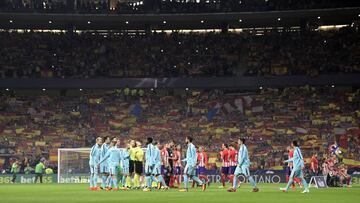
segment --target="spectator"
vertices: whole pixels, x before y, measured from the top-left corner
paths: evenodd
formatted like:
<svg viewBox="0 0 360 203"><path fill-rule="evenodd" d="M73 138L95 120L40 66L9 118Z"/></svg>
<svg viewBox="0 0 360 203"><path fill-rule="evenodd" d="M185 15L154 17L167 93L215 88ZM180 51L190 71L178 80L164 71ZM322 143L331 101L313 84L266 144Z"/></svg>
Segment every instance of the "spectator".
<svg viewBox="0 0 360 203"><path fill-rule="evenodd" d="M44 171L45 169L44 161L43 159L36 165L35 170L35 179L34 183L37 183L37 180L40 179L40 183L43 183L43 179L42 181Z"/></svg>
<svg viewBox="0 0 360 203"><path fill-rule="evenodd" d="M104 35L94 33L72 34L40 33L29 32L25 33L5 32L0 32L0 41L2 45L0 49L0 78L84 78L107 77L175 77L231 77L243 74L247 76L290 75L305 75L316 76L321 74L354 73L360 73L360 61L358 56L360 52L360 34L354 29L347 27L339 30L322 32L283 32L265 31L263 35L259 36L254 33L190 33L186 34L176 33L169 34L163 33L157 33L146 35L137 35L108 33ZM139 94L136 89L124 88L125 95Z"/></svg>
<svg viewBox="0 0 360 203"><path fill-rule="evenodd" d="M16 159L12 165L11 170L12 175L13 173L12 180L11 182L13 183L16 183L16 179L17 175L20 171L20 162Z"/></svg>
<svg viewBox="0 0 360 203"><path fill-rule="evenodd" d="M29 163L27 163L26 167L24 169L24 173L27 174L31 174L34 170L35 169L31 167Z"/></svg>
<svg viewBox="0 0 360 203"><path fill-rule="evenodd" d="M175 139L175 142L181 142L185 135L191 134L198 137L197 145L204 145L209 153L217 151L222 142L230 143L240 135L246 135L248 139L248 148L253 152L252 156L257 165L262 165L266 168L281 166L281 158L285 149L284 143L294 139L299 139L302 143L304 157L310 165L310 159L314 150L322 157L328 154L329 144L336 140L343 150L342 156L349 161L360 161L360 141L359 118L355 112L359 109L360 93L358 89L348 88L314 87L307 86L303 87L290 87L282 89L269 89L265 88L260 92L245 92L241 90L189 90L185 93L163 89L152 91L147 89L142 97L136 95L124 100L124 91L116 90L97 91L83 90L77 95L66 95L41 93L41 95L6 92L0 96L0 144L1 148L0 153L10 154L14 157L28 157L29 166L35 166L34 160L45 156L55 168L57 161L57 148L73 148L88 147L96 137L105 135L116 136L126 139L142 140L150 134L156 139L165 140ZM327 175L337 163L336 155L323 160L322 166L326 166L322 172ZM5 158L3 167L9 172L11 167L9 160ZM208 111L216 112L210 118ZM263 164L260 157L266 157Z"/></svg>
<svg viewBox="0 0 360 203"><path fill-rule="evenodd" d="M50 174L54 174L53 169L49 167L45 169L45 174L49 175Z"/></svg>
<svg viewBox="0 0 360 203"><path fill-rule="evenodd" d="M310 166L311 171L311 175L313 176L317 176L318 175L318 171L319 165L318 167L318 162L317 155L318 157L317 153L314 153L312 157L311 158L311 168Z"/></svg>

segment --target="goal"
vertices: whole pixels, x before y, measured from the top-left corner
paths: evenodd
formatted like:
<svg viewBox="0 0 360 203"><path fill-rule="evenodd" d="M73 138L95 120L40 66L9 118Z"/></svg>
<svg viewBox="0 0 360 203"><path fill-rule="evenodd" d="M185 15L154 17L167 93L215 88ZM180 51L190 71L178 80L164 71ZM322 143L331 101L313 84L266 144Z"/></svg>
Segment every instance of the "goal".
<svg viewBox="0 0 360 203"><path fill-rule="evenodd" d="M89 164L89 160L90 148L58 148L58 162L57 183L85 183L89 182L89 171L90 173Z"/></svg>
<svg viewBox="0 0 360 203"><path fill-rule="evenodd" d="M57 183L88 183L89 181L90 170L89 167L89 156L91 148L58 148L58 162ZM147 148L143 148L144 153Z"/></svg>

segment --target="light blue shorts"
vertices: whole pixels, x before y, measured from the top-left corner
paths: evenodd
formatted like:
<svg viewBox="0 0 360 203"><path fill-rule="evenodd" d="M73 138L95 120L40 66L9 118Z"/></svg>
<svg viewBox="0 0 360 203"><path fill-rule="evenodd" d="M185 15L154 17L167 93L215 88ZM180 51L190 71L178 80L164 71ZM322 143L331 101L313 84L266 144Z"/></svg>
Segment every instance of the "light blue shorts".
<svg viewBox="0 0 360 203"><path fill-rule="evenodd" d="M118 172L118 165L111 165L110 163L109 168L109 173L112 175L116 175Z"/></svg>
<svg viewBox="0 0 360 203"><path fill-rule="evenodd" d="M98 173L98 169L97 165L89 165L90 169L90 173L93 174L97 174Z"/></svg>
<svg viewBox="0 0 360 203"><path fill-rule="evenodd" d="M293 177L297 178L301 178L300 179L304 177L302 169L293 169L291 172L289 177L295 178Z"/></svg>
<svg viewBox="0 0 360 203"><path fill-rule="evenodd" d="M234 175L237 175L242 174L246 176L250 176L249 167L250 166L244 165L240 166L237 166L235 170Z"/></svg>
<svg viewBox="0 0 360 203"><path fill-rule="evenodd" d="M160 175L161 173L161 166L159 165L155 165L152 172L153 175Z"/></svg>
<svg viewBox="0 0 360 203"><path fill-rule="evenodd" d="M144 173L147 175L153 174L152 173L153 169L149 164L145 163Z"/></svg>
<svg viewBox="0 0 360 203"><path fill-rule="evenodd" d="M186 165L184 169L184 174L191 176L195 176L196 174L196 167L192 166Z"/></svg>
<svg viewBox="0 0 360 203"><path fill-rule="evenodd" d="M122 174L129 174L129 165L125 165L125 167L123 164L122 169Z"/></svg>
<svg viewBox="0 0 360 203"><path fill-rule="evenodd" d="M109 168L107 163L104 163L100 164L100 173L109 173Z"/></svg>

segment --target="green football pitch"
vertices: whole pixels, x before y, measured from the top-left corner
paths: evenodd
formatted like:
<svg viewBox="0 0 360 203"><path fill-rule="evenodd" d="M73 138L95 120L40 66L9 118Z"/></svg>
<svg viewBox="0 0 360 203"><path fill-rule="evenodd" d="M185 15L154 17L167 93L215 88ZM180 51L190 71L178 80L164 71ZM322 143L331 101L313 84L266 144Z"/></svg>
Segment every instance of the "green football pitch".
<svg viewBox="0 0 360 203"><path fill-rule="evenodd" d="M351 188L332 188L322 189L310 188L310 193L306 194L301 194L301 189L299 188L286 193L279 191L279 187L285 185L275 184L259 184L260 191L256 193L251 192L251 187L247 184L238 189L236 193L229 193L224 189L217 189L218 185L212 185L203 193L200 188L196 189L191 189L186 193L182 193L175 189L171 189L167 191L160 191L144 192L140 190L116 191L88 191L88 185L81 184L4 184L0 186L0 202L3 203L85 203L99 202L104 203L118 203L122 202L127 203L150 203L154 202L159 203L167 202L176 203L193 203L198 202L215 203L225 203L229 202L234 203L242 202L247 203L251 202L258 203L295 203L299 202L304 203L318 203L327 202L346 203L359 202L360 196L360 186L355 186Z"/></svg>

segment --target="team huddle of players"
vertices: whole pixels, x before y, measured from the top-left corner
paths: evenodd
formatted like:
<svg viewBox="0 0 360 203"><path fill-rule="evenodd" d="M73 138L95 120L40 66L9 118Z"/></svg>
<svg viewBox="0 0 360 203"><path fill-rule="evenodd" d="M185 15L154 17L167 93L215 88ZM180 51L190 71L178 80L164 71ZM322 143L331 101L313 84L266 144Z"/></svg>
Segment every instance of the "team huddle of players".
<svg viewBox="0 0 360 203"><path fill-rule="evenodd" d="M126 190L130 188L138 189L144 187L143 191L148 192L155 188L165 190L175 186L176 182L179 189L181 180L183 180L184 188L178 191L183 192L187 192L189 187L189 179L193 179L193 188L195 183L205 191L209 182L207 175L208 156L202 146L196 148L193 142L193 138L189 136L184 139L187 147L185 157L182 157L182 149L180 144L175 145L174 141L167 143L162 143L155 141L150 137L146 139L146 149L144 153L141 142L132 140L126 143L122 146L120 139L105 137L96 139L96 144L91 148L89 164L90 168L90 190ZM232 186L226 191L231 192L235 192L240 182L239 179L240 175L244 175L246 179L251 183L253 193L259 191L254 180L250 174L250 161L248 151L245 143L245 139L240 138L236 144L222 144L222 149L220 153L222 161L221 176L222 187L225 187L226 179L230 180ZM305 188L304 193L309 192L306 182L303 177L302 171L304 164L300 150L297 145L296 140L292 144L294 155L286 161L292 164L292 170L289 176L288 187L280 189L286 192L293 183L294 179L298 178L302 183ZM98 176L101 175L101 186L97 187ZM141 185L141 179L143 173L145 175L143 183ZM118 179L119 173L121 177L120 182Z"/></svg>
<svg viewBox="0 0 360 203"><path fill-rule="evenodd" d="M323 161L322 167L323 175L327 178L327 182L328 186L345 186L350 187L351 180L351 176L347 173L347 167L345 164L339 163L339 162L335 154L333 154L328 157L326 157L324 163ZM344 181L345 183L347 185L344 185Z"/></svg>

